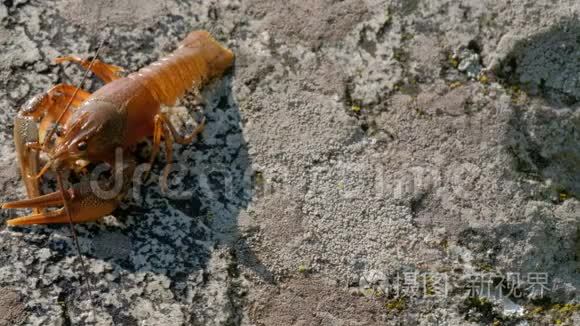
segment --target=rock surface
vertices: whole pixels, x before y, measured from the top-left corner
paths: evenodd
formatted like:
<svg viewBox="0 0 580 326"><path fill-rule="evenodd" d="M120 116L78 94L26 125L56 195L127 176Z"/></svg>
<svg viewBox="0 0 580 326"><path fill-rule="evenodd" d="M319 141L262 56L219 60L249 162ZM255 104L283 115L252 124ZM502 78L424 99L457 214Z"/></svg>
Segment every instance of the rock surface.
<svg viewBox="0 0 580 326"><path fill-rule="evenodd" d="M580 302L580 70L580 5L574 2L532 1L371 0L123 1L20 0L0 3L0 152L0 183L3 201L25 197L12 144L12 120L21 104L59 82L80 83L82 72L77 66L52 64L54 56L72 54L91 56L101 38L108 39L100 57L132 72L170 51L192 29L207 29L236 53L235 69L203 91L206 128L197 144L174 147L176 166L168 193L161 193L157 180L165 159L160 155L150 183L137 183L123 207L101 222L76 226L86 266L85 274L67 226L0 228L0 325L338 325L580 324ZM2 210L3 220L26 212ZM191 112L196 102L187 98L180 104ZM93 78L85 86L94 91L102 84Z"/></svg>

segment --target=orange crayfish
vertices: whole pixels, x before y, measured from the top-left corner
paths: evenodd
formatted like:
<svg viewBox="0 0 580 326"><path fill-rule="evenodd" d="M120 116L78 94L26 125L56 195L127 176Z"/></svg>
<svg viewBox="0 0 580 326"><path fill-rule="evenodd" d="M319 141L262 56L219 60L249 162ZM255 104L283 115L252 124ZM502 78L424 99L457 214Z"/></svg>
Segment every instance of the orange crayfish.
<svg viewBox="0 0 580 326"><path fill-rule="evenodd" d="M192 87L200 87L212 79L220 76L232 65L234 58L233 52L219 44L207 31L195 31L190 33L173 53L125 77L120 77L121 68L96 59L86 60L73 56L59 57L55 62L75 62L92 72L106 84L92 94L69 84L60 84L28 101L19 112L15 119L14 135L21 173L29 199L4 203L1 208L33 208L33 214L8 220L7 225L20 225L62 223L76 223L93 221L111 213L118 205L120 197L102 198L83 183L78 183L66 190L63 185L61 171L81 171L91 164L102 162L115 166L115 153L118 148L130 155L137 143L152 136L151 164L158 153L162 138L166 144L167 168L171 163L173 142L184 144L191 143L203 129L202 121L191 134L184 136L179 134L162 107L172 105ZM56 172L60 189L52 193L41 195L38 180L50 168ZM47 160L41 169L40 153L45 153ZM58 207L48 211L46 207Z"/></svg>

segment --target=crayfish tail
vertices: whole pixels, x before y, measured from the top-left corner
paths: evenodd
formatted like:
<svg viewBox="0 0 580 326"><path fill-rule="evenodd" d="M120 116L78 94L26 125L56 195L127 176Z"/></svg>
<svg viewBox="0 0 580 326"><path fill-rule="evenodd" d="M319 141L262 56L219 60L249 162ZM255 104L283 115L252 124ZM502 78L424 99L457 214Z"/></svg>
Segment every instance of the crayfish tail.
<svg viewBox="0 0 580 326"><path fill-rule="evenodd" d="M199 88L210 80L221 75L233 64L234 56L233 52L220 44L206 31L193 31L187 37L174 52L128 76L128 78L138 81L145 86L159 103L170 106L174 105L176 101L184 95L186 91L193 87Z"/></svg>

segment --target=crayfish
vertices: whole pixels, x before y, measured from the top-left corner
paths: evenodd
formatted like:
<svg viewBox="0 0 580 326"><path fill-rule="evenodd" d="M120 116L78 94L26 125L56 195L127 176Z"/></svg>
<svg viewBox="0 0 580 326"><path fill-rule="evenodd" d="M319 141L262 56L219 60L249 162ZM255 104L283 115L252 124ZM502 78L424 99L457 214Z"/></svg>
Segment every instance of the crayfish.
<svg viewBox="0 0 580 326"><path fill-rule="evenodd" d="M151 164L158 153L161 141L164 140L167 159L166 172L172 161L172 143L187 144L193 141L203 129L203 120L189 135L181 135L162 108L171 106L191 88L200 88L209 81L220 76L232 65L234 58L233 52L219 44L207 31L195 31L190 33L173 53L125 77L120 76L121 67L105 63L95 58L87 60L74 56L59 57L55 62L74 62L92 72L106 84L92 94L70 84L59 84L28 101L16 115L14 127L14 139L22 177L29 199L4 203L1 208L32 208L32 214L8 220L7 224L11 226L20 225L60 223L77 223L93 221L111 213L116 209L122 196L103 197L94 191L88 182L80 182L67 189L63 186L61 174L65 171L81 171L91 164L103 162L112 166L123 163L125 174L131 174L134 147L146 138L152 137ZM52 193L41 195L38 179L50 169L56 172L59 189ZM115 153L119 150L126 154L125 162L117 162ZM47 157L45 164L40 162L40 153Z"/></svg>

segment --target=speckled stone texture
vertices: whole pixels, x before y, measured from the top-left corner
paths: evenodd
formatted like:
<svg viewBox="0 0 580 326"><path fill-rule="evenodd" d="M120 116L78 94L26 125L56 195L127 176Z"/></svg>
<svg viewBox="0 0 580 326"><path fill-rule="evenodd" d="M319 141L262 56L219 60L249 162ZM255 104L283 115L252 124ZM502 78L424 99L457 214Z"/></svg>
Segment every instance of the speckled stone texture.
<svg viewBox="0 0 580 326"><path fill-rule="evenodd" d="M83 72L75 65L53 65L53 57L69 54L91 56L101 38L108 38L100 58L133 71L169 52L192 29L206 29L236 53L235 68L203 90L200 98L186 97L176 112L193 112L201 101L208 125L196 144L173 146L177 172L171 175L169 193L162 193L157 181L166 158L160 154L149 181L137 182L122 207L100 222L76 226L88 271L85 275L67 226L0 228L0 325L413 325L519 325L580 324L580 310L580 69L580 5L575 1L501 0L364 0L130 1L14 0L0 3L0 184L3 201L25 197L12 144L12 119L24 101L60 82L79 83ZM477 276L487 277L495 291L469 296ZM539 293L528 275L546 274L545 293ZM449 291L435 296L435 277L445 275ZM510 273L522 276L522 281L498 285ZM103 85L93 77L85 85L91 92ZM385 292L385 285L406 287L402 293ZM2 220L26 212L2 210ZM396 277L418 274L417 285ZM516 288L509 296L497 291ZM91 291L83 284L87 275Z"/></svg>

